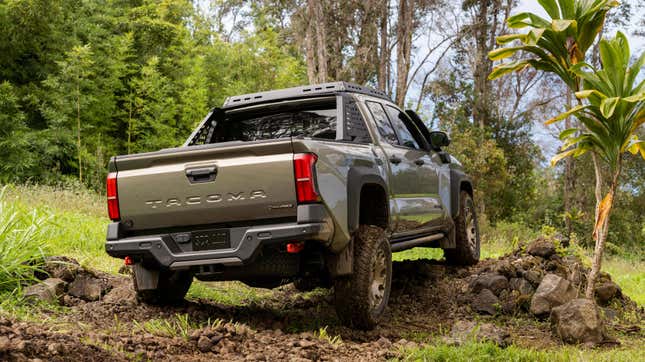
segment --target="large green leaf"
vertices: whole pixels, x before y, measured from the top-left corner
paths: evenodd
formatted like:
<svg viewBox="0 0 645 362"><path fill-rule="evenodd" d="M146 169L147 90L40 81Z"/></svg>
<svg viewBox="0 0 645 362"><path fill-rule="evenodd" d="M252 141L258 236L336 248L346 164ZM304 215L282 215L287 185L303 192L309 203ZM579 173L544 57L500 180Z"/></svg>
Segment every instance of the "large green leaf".
<svg viewBox="0 0 645 362"><path fill-rule="evenodd" d="M509 34L505 35L497 36L496 40L497 44L505 44L511 42L515 40L520 40L524 42L527 36L527 34Z"/></svg>
<svg viewBox="0 0 645 362"><path fill-rule="evenodd" d="M523 27L544 28L552 26L549 21L535 14L528 12L523 12L510 17L506 20L510 28L525 28Z"/></svg>
<svg viewBox="0 0 645 362"><path fill-rule="evenodd" d="M601 98L606 98L606 95L603 94L597 90L593 89L589 90L586 90L575 92L575 96L580 99L583 99L588 98L594 94Z"/></svg>
<svg viewBox="0 0 645 362"><path fill-rule="evenodd" d="M538 2L552 19L560 19L561 17L560 10L556 0L538 0Z"/></svg>
<svg viewBox="0 0 645 362"><path fill-rule="evenodd" d="M559 135L559 139L562 140L563 140L571 136L577 132L578 130L578 128L570 128L562 131Z"/></svg>
<svg viewBox="0 0 645 362"><path fill-rule="evenodd" d="M565 31L570 27L577 27L577 23L575 20L561 19L557 19L552 21L552 29L557 32L561 32Z"/></svg>
<svg viewBox="0 0 645 362"><path fill-rule="evenodd" d="M568 150L555 155L551 160L551 162L550 160L551 166L555 166L559 161L566 157L573 155L577 150L577 149L573 148L575 149Z"/></svg>
<svg viewBox="0 0 645 362"><path fill-rule="evenodd" d="M501 60L509 57L513 55L517 52L524 49L526 47L522 46L517 47L501 48L500 48L490 51L488 54L489 59L494 60Z"/></svg>
<svg viewBox="0 0 645 362"><path fill-rule="evenodd" d="M617 106L621 99L620 97L613 97L609 98L606 98L601 101L600 106L600 111L603 117L608 118L610 118L613 114Z"/></svg>
<svg viewBox="0 0 645 362"><path fill-rule="evenodd" d="M509 63L501 64L493 68L492 72L489 74L488 79L492 80L500 77L503 75L528 67L530 63L526 60L520 60L512 62Z"/></svg>
<svg viewBox="0 0 645 362"><path fill-rule="evenodd" d="M549 125L565 119L566 118L577 112L586 108L588 108L588 106L582 105L578 105L544 122L545 125Z"/></svg>

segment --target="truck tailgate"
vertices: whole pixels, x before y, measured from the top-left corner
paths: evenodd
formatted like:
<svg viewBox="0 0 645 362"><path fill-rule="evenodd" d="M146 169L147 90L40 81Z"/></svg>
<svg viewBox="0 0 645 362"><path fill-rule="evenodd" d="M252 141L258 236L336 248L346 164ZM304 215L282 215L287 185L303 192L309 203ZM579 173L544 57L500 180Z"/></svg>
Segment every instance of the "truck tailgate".
<svg viewBox="0 0 645 362"><path fill-rule="evenodd" d="M279 140L252 142L231 142L202 146L184 147L156 152L118 157L114 159L117 176L117 184L121 219L131 230L154 229L178 226L200 225L288 217L296 217L296 196L293 166L293 153L291 140Z"/></svg>

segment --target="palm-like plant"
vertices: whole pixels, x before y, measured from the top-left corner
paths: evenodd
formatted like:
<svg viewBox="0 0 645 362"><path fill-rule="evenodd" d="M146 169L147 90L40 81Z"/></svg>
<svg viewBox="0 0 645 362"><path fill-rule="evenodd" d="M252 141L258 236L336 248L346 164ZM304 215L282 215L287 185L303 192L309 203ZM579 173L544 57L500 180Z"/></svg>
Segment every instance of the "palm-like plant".
<svg viewBox="0 0 645 362"><path fill-rule="evenodd" d="M517 29L530 28L527 33L505 35L497 37L497 44L505 44L518 40L522 43L518 46L499 48L490 52L488 57L492 60L501 60L512 56L519 52L531 54L529 58L514 61L496 66L489 75L489 79L494 79L511 72L518 71L530 66L536 69L555 73L574 91L579 90L579 78L571 71L571 67L579 62L584 60L586 52L590 48L603 25L607 11L619 3L614 0L537 0L551 18L550 21L530 12L519 13L506 19L509 27Z"/></svg>
<svg viewBox="0 0 645 362"><path fill-rule="evenodd" d="M641 55L635 63L630 66L630 51L627 39L623 33L618 32L612 40L601 40L599 45L602 67L599 71L583 61L573 66L570 71L582 79L583 90L575 93L577 99L586 99L587 103L573 108L546 122L550 124L564 119L570 115L575 115L585 128L569 128L561 132L560 137L564 142L561 152L552 159L552 165L565 157L572 156L577 157L587 152L592 151L596 173L596 191L597 205L595 225L593 233L596 244L591 273L588 278L586 297L593 298L595 280L599 272L607 233L607 227L620 174L622 157L627 152L638 154L645 160L645 140L639 140L637 130L645 121L645 80L636 83L639 73L645 64L645 52ZM607 195L602 196L602 177L598 161L598 156L610 166L612 177Z"/></svg>
<svg viewBox="0 0 645 362"><path fill-rule="evenodd" d="M575 115L585 127L565 129L559 136L564 141L563 152L555 156L552 163L569 156L579 156L591 150L596 176L596 217L593 236L596 241L592 270L588 278L586 297L593 298L595 281L600 269L607 231L607 226L620 173L622 156L627 151L638 153L645 159L645 143L636 136L637 129L645 122L643 82L635 85L637 76L645 61L642 55L634 65L629 67L630 51L625 37L621 32L611 41L604 40L599 43L602 67L599 71L584 62L586 53L602 28L607 12L620 3L614 0L537 0L550 17L551 21L532 13L520 13L507 19L510 28L530 28L527 33L505 35L497 38L498 44L506 44L518 40L522 45L495 49L488 54L492 60L501 60L520 53L529 57L495 66L488 79L494 79L508 73L529 67L557 74L578 97L578 106L572 108L546 123L553 123ZM599 158L607 162L611 169L612 177L609 190L603 198L602 191L602 177Z"/></svg>

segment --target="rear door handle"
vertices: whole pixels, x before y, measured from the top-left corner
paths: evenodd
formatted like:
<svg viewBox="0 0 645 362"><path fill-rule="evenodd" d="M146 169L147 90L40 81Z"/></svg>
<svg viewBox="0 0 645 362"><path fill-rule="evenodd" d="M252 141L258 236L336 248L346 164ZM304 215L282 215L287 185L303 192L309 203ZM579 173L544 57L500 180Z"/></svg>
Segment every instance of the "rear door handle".
<svg viewBox="0 0 645 362"><path fill-rule="evenodd" d="M414 161L415 164L419 166L421 166L425 164L425 161L422 159L418 159Z"/></svg>
<svg viewBox="0 0 645 362"><path fill-rule="evenodd" d="M185 171L186 175L191 183L208 182L213 181L217 174L217 166L208 166L210 167L205 167L188 169Z"/></svg>
<svg viewBox="0 0 645 362"><path fill-rule="evenodd" d="M391 156L389 159L389 160L391 163L396 165L397 164L401 163L402 159L396 156Z"/></svg>

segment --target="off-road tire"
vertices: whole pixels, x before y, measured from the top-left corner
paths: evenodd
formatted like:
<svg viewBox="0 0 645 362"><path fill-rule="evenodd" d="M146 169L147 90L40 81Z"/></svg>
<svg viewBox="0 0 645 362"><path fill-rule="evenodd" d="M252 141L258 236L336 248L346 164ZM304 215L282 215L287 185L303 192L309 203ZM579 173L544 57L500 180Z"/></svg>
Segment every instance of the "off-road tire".
<svg viewBox="0 0 645 362"><path fill-rule="evenodd" d="M133 282L136 295L138 301L145 304L156 305L177 305L184 301L184 298L188 291L193 281L193 274L187 271L181 271L159 270L159 281L156 289L146 290L139 290L137 285L136 276L133 274Z"/></svg>
<svg viewBox="0 0 645 362"><path fill-rule="evenodd" d="M353 238L354 248L353 271L352 275L335 278L334 283L334 295L336 311L338 316L342 323L350 327L367 330L372 329L376 326L387 305L390 293L392 274L392 262L390 245L385 232L382 228L375 226L361 225Z"/></svg>
<svg viewBox="0 0 645 362"><path fill-rule="evenodd" d="M480 255L480 238L476 213L472 197L465 191L460 192L459 214L455 220L456 248L452 249L444 249L444 256L447 263L453 265L474 265L479 261Z"/></svg>

